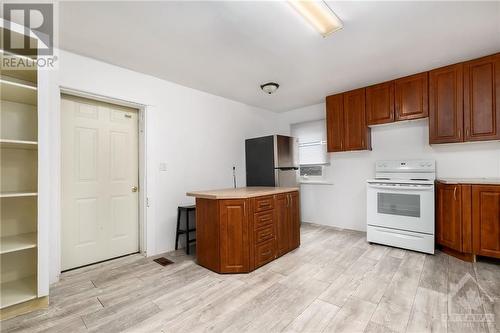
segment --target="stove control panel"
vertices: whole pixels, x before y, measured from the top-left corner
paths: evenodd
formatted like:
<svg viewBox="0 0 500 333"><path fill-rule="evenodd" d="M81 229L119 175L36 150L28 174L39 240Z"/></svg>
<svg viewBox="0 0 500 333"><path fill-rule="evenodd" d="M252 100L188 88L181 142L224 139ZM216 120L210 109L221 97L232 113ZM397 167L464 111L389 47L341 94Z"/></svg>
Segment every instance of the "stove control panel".
<svg viewBox="0 0 500 333"><path fill-rule="evenodd" d="M382 161L376 161L376 172L403 172L407 173L412 172L435 172L435 160L386 160Z"/></svg>

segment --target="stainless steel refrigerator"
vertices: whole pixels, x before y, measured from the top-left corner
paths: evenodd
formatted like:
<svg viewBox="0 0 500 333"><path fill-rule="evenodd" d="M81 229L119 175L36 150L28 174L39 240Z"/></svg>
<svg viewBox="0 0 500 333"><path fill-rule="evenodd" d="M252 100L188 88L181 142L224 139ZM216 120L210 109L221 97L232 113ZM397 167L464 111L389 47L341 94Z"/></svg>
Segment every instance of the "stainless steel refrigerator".
<svg viewBox="0 0 500 333"><path fill-rule="evenodd" d="M279 135L272 135L263 137L248 139L245 142L247 186L263 186L294 187L298 186L298 172L299 168L298 159L298 141L296 138Z"/></svg>

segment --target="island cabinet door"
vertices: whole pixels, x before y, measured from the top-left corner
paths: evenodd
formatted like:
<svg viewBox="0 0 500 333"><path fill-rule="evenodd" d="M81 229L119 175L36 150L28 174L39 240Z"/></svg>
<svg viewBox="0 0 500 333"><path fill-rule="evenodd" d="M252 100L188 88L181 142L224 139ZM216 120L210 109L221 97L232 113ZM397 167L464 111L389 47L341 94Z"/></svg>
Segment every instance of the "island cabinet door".
<svg viewBox="0 0 500 333"><path fill-rule="evenodd" d="M220 246L220 271L226 273L249 272L249 239L247 201L244 199L238 199L236 200L221 200L219 208L220 214L220 232L219 236Z"/></svg>
<svg viewBox="0 0 500 333"><path fill-rule="evenodd" d="M275 219L276 229L277 251L277 255L280 256L286 253L290 250L291 238L291 233L289 211L289 198L288 194L277 194L275 201L275 212L276 216Z"/></svg>
<svg viewBox="0 0 500 333"><path fill-rule="evenodd" d="M289 195L289 210L290 216L291 238L291 250L295 249L295 248L299 247L300 243L300 214L299 193L297 192L291 192Z"/></svg>
<svg viewBox="0 0 500 333"><path fill-rule="evenodd" d="M500 258L500 186L473 185L472 188L472 203L473 237L473 246L475 254L480 255Z"/></svg>

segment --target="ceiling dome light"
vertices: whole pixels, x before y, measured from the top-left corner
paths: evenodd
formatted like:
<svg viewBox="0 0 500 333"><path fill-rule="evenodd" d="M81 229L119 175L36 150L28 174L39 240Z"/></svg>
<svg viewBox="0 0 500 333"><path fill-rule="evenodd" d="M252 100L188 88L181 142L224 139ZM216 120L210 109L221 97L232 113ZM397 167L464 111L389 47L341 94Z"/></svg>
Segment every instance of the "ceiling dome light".
<svg viewBox="0 0 500 333"><path fill-rule="evenodd" d="M265 93L269 94L273 94L279 88L279 84L273 82L269 82L264 84L263 83L260 87Z"/></svg>

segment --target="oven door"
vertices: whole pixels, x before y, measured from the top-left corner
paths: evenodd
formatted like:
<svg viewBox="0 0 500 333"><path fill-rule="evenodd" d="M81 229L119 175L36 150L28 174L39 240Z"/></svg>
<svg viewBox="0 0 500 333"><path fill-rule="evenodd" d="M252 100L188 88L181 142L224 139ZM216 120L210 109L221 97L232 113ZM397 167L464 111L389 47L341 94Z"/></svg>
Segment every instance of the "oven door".
<svg viewBox="0 0 500 333"><path fill-rule="evenodd" d="M367 183L367 221L368 225L384 227L430 234L434 234L434 185L430 184L398 184L376 183Z"/></svg>

